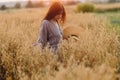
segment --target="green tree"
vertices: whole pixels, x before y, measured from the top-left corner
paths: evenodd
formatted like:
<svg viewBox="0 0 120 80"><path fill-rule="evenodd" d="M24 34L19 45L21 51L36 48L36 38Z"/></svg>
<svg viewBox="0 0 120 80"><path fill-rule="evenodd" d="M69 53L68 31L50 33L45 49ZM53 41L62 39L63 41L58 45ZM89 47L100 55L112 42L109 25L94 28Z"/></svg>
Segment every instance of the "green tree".
<svg viewBox="0 0 120 80"><path fill-rule="evenodd" d="M109 0L110 3L116 2L116 0Z"/></svg>
<svg viewBox="0 0 120 80"><path fill-rule="evenodd" d="M29 0L26 6L26 8L33 8L34 6L31 0Z"/></svg>
<svg viewBox="0 0 120 80"><path fill-rule="evenodd" d="M44 1L40 1L34 5L36 6L34 7L44 7L45 6L45 2Z"/></svg>
<svg viewBox="0 0 120 80"><path fill-rule="evenodd" d="M67 5L73 5L78 3L80 1L76 1L68 0Z"/></svg>
<svg viewBox="0 0 120 80"><path fill-rule="evenodd" d="M19 2L15 4L14 8L21 8L21 4Z"/></svg>
<svg viewBox="0 0 120 80"><path fill-rule="evenodd" d="M6 10L7 9L6 5L2 5L0 9L2 10Z"/></svg>

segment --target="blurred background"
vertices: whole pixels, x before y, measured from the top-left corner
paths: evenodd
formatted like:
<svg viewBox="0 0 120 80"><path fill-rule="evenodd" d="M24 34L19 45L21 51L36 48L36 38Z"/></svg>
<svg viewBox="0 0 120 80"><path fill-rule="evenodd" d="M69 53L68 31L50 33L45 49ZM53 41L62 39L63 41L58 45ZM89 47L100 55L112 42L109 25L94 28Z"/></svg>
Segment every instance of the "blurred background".
<svg viewBox="0 0 120 80"><path fill-rule="evenodd" d="M89 3L87 2L92 3L99 4L99 3L103 4L110 3L116 3L120 2L120 0L0 0L0 7L5 6L7 8L9 8L20 7L18 8L25 7L23 8L28 7L43 7L48 5L52 2L55 1L59 1L66 5L74 5L80 3Z"/></svg>
<svg viewBox="0 0 120 80"><path fill-rule="evenodd" d="M75 7L74 10L74 12L81 13L81 12L84 13L89 12L96 13L100 15L103 13L104 13L103 15L107 16L108 20L109 18L112 24L113 23L115 25L120 25L120 14L119 16L120 8L120 0L0 0L0 11L15 9L35 8L41 8L49 6L52 2L56 1L60 1L61 2L66 6L70 6ZM118 13L115 13L116 12Z"/></svg>

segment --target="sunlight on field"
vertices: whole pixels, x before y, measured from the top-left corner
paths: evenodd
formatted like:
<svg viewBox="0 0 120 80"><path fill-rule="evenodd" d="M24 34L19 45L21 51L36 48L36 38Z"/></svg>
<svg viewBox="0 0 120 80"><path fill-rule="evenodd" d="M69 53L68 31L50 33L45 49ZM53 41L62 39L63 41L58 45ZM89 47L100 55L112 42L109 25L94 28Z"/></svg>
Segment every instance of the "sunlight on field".
<svg viewBox="0 0 120 80"><path fill-rule="evenodd" d="M35 47L33 47L34 42L36 41L39 35L39 33L40 23L44 16L48 8L21 9L19 10L9 10L1 12L0 13L0 58L2 62L0 66L3 65L7 72L6 77L7 75L7 80L11 78L15 80L89 80L87 79L94 80L116 80L116 73L115 73L120 66L120 43L118 40L119 35L117 35L115 29L113 28L108 28L112 25L108 22L106 18L100 17L93 13L75 13L73 8L67 5L66 10L67 14L67 18L66 23L61 27L64 29L67 27L79 27L81 30L80 36L78 41L73 40L75 39L70 38L67 40L63 40L63 41L59 46L60 59L61 61L62 62L58 61L58 56L55 55L46 48L43 53L39 46Z"/></svg>

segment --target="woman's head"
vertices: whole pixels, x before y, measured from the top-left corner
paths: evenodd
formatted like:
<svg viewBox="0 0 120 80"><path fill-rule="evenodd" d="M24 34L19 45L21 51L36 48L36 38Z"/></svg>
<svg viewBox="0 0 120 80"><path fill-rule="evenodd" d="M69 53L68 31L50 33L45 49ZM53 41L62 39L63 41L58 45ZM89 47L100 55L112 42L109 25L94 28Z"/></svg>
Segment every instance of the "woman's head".
<svg viewBox="0 0 120 80"><path fill-rule="evenodd" d="M66 13L63 5L59 2L56 2L52 3L52 4L49 9L44 19L49 20L55 19L58 20L59 19L63 22L64 22L66 17Z"/></svg>

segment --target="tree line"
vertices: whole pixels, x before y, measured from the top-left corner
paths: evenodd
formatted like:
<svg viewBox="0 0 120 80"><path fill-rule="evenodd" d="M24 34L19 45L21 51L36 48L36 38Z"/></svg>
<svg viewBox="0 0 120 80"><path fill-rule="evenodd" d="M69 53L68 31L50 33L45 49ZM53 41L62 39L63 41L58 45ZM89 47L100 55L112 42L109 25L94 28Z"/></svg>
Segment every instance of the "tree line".
<svg viewBox="0 0 120 80"><path fill-rule="evenodd" d="M44 1L41 1L34 3L30 0L28 0L27 4L23 7L28 8L43 7L46 6ZM20 2L18 2L12 7L7 7L5 4L1 5L0 10L5 10L11 8L16 8L17 9L22 8L22 6Z"/></svg>
<svg viewBox="0 0 120 80"><path fill-rule="evenodd" d="M44 1L39 1L35 3L34 3L30 0L28 0L26 6L25 4L24 8L32 8L43 7L47 6L46 2ZM12 7L11 8L13 8L18 9L22 8L22 6L20 2L18 2ZM68 2L64 4L68 5L73 5L78 3L80 1L68 1ZM0 10L5 10L10 8L10 7L5 6L7 5L2 5L0 8ZM64 2L63 1L63 3L64 3Z"/></svg>

